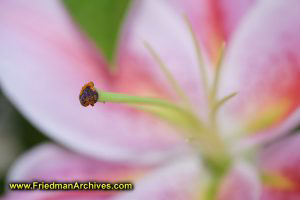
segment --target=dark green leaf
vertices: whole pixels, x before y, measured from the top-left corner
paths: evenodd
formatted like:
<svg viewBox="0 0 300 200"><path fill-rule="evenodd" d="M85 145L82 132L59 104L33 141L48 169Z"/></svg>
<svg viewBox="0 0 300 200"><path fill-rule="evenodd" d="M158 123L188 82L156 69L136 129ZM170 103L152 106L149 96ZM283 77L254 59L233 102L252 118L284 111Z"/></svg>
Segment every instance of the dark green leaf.
<svg viewBox="0 0 300 200"><path fill-rule="evenodd" d="M101 50L109 61L113 62L119 35L120 29L127 10L129 8L130 0L64 0L65 6L70 12L74 19L79 25L86 33L95 43L97 47Z"/></svg>

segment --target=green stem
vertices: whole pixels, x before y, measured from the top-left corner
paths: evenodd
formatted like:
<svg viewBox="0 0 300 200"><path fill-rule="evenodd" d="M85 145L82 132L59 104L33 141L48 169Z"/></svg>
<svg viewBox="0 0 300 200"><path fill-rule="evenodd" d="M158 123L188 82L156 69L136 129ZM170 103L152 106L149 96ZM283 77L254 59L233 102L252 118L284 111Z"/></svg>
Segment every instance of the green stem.
<svg viewBox="0 0 300 200"><path fill-rule="evenodd" d="M98 92L100 94L99 97L98 102L102 102L103 103L108 102L119 103L138 104L146 104L151 105L160 106L171 109L176 110L180 112L185 112L183 109L174 104L164 100L156 98L145 97L133 96L124 94L116 93L102 91Z"/></svg>
<svg viewBox="0 0 300 200"><path fill-rule="evenodd" d="M223 160L223 165L215 165L214 163L210 163L213 164L209 167L211 170L212 178L207 191L205 198L207 200L216 200L217 198L220 187L224 178L231 166L231 164L229 160Z"/></svg>
<svg viewBox="0 0 300 200"><path fill-rule="evenodd" d="M124 94L108 92L104 91L98 91L99 96L98 101L103 103L107 102L116 103L122 103L133 104L148 105L157 106L162 108L171 110L186 117L190 122L193 126L197 125L197 128L201 127L202 123L198 117L194 114L188 110L170 102L157 98L145 97L133 96Z"/></svg>

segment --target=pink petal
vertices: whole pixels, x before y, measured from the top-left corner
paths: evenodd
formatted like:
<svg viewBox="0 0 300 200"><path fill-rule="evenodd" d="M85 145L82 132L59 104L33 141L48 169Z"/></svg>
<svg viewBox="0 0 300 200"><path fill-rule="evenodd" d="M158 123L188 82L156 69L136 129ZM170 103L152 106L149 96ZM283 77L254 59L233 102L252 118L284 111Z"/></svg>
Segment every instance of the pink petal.
<svg viewBox="0 0 300 200"><path fill-rule="evenodd" d="M196 199L199 189L199 182L201 180L199 176L199 168L200 168L195 160L193 162L190 157L186 157L180 160L168 164L150 173L142 179L136 183L135 191L131 193L127 193L115 199L120 200L129 200L136 199L151 200L155 199L160 200L167 200L171 199L182 200L191 200Z"/></svg>
<svg viewBox="0 0 300 200"><path fill-rule="evenodd" d="M184 10L189 17L193 25L199 39L203 43L209 54L213 59L216 59L218 50L221 45L223 41L228 41L232 39L232 35L239 26L242 20L252 7L256 0L241 0L237 1L233 0L178 0L179 4Z"/></svg>
<svg viewBox="0 0 300 200"><path fill-rule="evenodd" d="M167 81L155 77L159 73L163 77L156 67L150 64L146 65L142 54L137 55L131 50L124 51L120 56L119 65L119 70L115 76L107 71L107 65L75 27L58 1L42 1L34 0L27 2L13 1L0 1L0 70L1 86L7 95L26 117L39 128L52 138L72 148L91 155L109 159L121 159L126 160L133 159L140 162L152 162L171 154L186 151L186 145L181 136L174 134L175 131L164 123L146 114L125 107L108 104L104 105L99 104L93 108L83 108L78 101L79 92L84 83L93 80L98 88L126 92L133 94L170 97L170 93L165 86ZM181 63L181 71L188 71L182 74L183 79L190 85L192 92L194 87L187 76L191 72Z"/></svg>
<svg viewBox="0 0 300 200"><path fill-rule="evenodd" d="M300 27L295 25L300 23L300 2L296 0L278 1L266 0L257 4L238 31L229 47L221 76L221 97L237 91L238 95L232 99L226 104L221 117L223 124L223 129L229 133L238 134L273 133L273 134L254 135L254 137L273 137L279 133L283 133L290 129L299 122L300 84L300 53L299 49L300 41Z"/></svg>
<svg viewBox="0 0 300 200"><path fill-rule="evenodd" d="M221 185L218 195L217 199L220 200L257 200L260 194L260 184L255 170L248 164L240 161L241 162L236 163L235 165L225 177Z"/></svg>
<svg viewBox="0 0 300 200"><path fill-rule="evenodd" d="M135 3L126 23L125 24L119 52L120 54L120 62L123 62L127 69L137 65L142 70L152 74L155 78L158 87L166 86L168 92L173 90L172 95L174 97L174 90L168 82L164 74L160 68L157 61L153 57L145 46L145 42L149 44L159 55L166 64L171 73L195 106L195 108L203 108L204 101L202 83L192 37L187 25L181 12L173 6L173 4L167 1L153 0L142 0ZM120 88L124 88L123 84L128 84L128 77L121 82ZM141 82L146 82L144 78ZM125 74L122 70L120 73Z"/></svg>
<svg viewBox="0 0 300 200"><path fill-rule="evenodd" d="M89 181L106 182L128 181L133 179L140 174L146 172L147 168L140 167L140 168L124 164L116 163L111 163L90 158L75 154L62 148L52 144L44 144L35 148L21 157L10 171L7 183L16 182L29 182L36 181L51 182L55 181L62 182L85 182ZM79 191L71 192L43 192L39 191L31 192L9 191L7 196L12 199L66 199L73 198L84 199L84 197L88 196L92 199L106 199L110 197L117 195L112 192L77 192Z"/></svg>
<svg viewBox="0 0 300 200"><path fill-rule="evenodd" d="M262 171L269 174L273 175L277 175L281 176L291 183L291 187L277 187L270 185L265 184L262 199L265 200L291 200L300 198L300 139L300 135L294 135L277 143L272 145L264 151L260 159ZM276 184L280 184L278 181Z"/></svg>
<svg viewBox="0 0 300 200"><path fill-rule="evenodd" d="M172 161L161 166L136 166L119 163L110 163L81 156L68 151L51 144L45 144L36 148L18 160L15 166L10 173L9 182L24 181L30 182L36 179L50 182L54 181L65 181L70 182L75 181L88 182L86 181L108 182L112 183L119 182L132 182L134 185L134 190L120 192L116 191L94 192L83 191L67 192L45 192L37 190L33 192L15 192L11 191L6 195L8 199L28 199L32 200L59 199L110 199L114 196L114 199L127 199L130 195L131 199L140 199L141 195L151 199L162 199L161 196L171 196L180 199L179 197L187 197L187 195L191 195L190 190L195 184L199 167L197 161L194 157L184 158L180 158L176 161Z"/></svg>

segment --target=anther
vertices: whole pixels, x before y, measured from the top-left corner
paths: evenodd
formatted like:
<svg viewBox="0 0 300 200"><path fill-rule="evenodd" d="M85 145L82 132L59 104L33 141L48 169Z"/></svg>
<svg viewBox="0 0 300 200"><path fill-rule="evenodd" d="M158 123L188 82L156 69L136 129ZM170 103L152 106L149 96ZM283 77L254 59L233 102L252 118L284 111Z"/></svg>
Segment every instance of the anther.
<svg viewBox="0 0 300 200"><path fill-rule="evenodd" d="M94 105L98 100L99 96L97 91L94 86L94 84L93 82L89 82L83 86L79 96L79 98L81 105L85 107L90 106L88 105L94 106Z"/></svg>

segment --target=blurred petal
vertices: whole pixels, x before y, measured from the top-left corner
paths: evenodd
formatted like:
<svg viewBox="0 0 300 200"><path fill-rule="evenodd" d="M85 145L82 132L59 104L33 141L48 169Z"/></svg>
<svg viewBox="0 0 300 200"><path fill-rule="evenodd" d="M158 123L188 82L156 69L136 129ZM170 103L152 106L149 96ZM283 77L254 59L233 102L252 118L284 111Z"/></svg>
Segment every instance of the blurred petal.
<svg viewBox="0 0 300 200"><path fill-rule="evenodd" d="M179 2L179 6L183 8L193 25L199 39L199 41L203 42L209 54L212 58L216 59L218 50L224 40L228 42L231 39L232 35L237 28L244 17L252 7L256 0L238 0L240 1L232 0L176 0Z"/></svg>
<svg viewBox="0 0 300 200"><path fill-rule="evenodd" d="M134 185L134 190L120 192L116 191L112 192L90 192L86 191L62 192L44 192L40 191L28 192L16 192L10 191L7 196L13 199L28 199L32 200L57 199L113 199L125 199L129 196L133 199L139 199L141 195L149 197L151 199L163 199L158 197L165 195L175 197L183 196L184 192L190 195L189 191L196 181L199 168L197 160L193 157L183 158L167 163L163 166L141 167L118 163L110 163L92 159L75 154L51 144L45 144L36 148L24 156L18 161L10 173L9 182L26 181L41 180L50 182L55 181L65 181L69 182L76 181L119 182L132 182ZM159 183L162 187L156 187Z"/></svg>
<svg viewBox="0 0 300 200"><path fill-rule="evenodd" d="M153 200L167 200L171 199L178 200L190 200L197 199L198 195L199 187L199 181L201 181L199 171L200 168L197 163L195 159L191 159L191 157L186 157L184 158L170 163L150 173L142 179L136 183L134 192L125 194L115 199L120 200L130 200L134 199Z"/></svg>
<svg viewBox="0 0 300 200"><path fill-rule="evenodd" d="M273 177L273 181L265 181L262 199L265 200L287 200L300 199L300 137L299 132L298 135L295 135L283 140L278 143L272 145L265 150L262 155L260 159L262 171L266 174Z"/></svg>
<svg viewBox="0 0 300 200"><path fill-rule="evenodd" d="M300 41L300 27L295 25L300 23L300 2L296 0L279 1L265 0L257 4L238 31L234 39L230 45L224 63L222 74L221 87L222 97L234 91L239 94L226 104L222 114L222 121L225 129L228 133L239 134L251 134L265 132L271 132L270 136L274 136L279 132L284 133L299 122L300 84L300 53L299 49ZM263 134L264 137L268 137L268 134ZM254 137L258 137L261 135L257 134Z"/></svg>
<svg viewBox="0 0 300 200"><path fill-rule="evenodd" d="M153 57L145 46L145 42L149 44L159 55L166 64L171 73L193 103L195 107L204 109L204 103L202 83L200 73L198 67L197 59L191 34L181 12L177 8L167 1L153 0L143 0L141 1L135 1L131 14L125 24L120 50L119 49L121 63L119 63L127 66L122 69L132 68L132 65L136 65L145 71L154 75L157 85L164 88L169 88L168 91L173 91L173 97L174 95L174 90L167 81L166 77L160 68L158 63ZM124 88L124 84L129 80L126 78L121 83L123 84L119 88ZM130 73L130 69L126 72ZM145 78L142 82L146 82ZM125 74L127 73L119 72Z"/></svg>
<svg viewBox="0 0 300 200"><path fill-rule="evenodd" d="M91 155L113 159L134 159L140 162L150 162L162 159L166 155L184 151L186 145L180 136L174 134L174 130L149 115L116 105L98 105L91 109L82 107L78 101L79 92L83 84L92 80L98 88L120 91L142 94L142 93L154 96L168 96L163 86L155 82L154 74L143 66L142 57L134 58L126 56L125 61L120 61L120 72L114 76L107 71L107 66L103 60L73 25L59 1L44 1L34 0L23 2L11 0L13 1L0 1L0 70L1 86L8 96L27 118L31 120L35 125L51 137L72 148ZM126 72L124 67L129 68Z"/></svg>
<svg viewBox="0 0 300 200"><path fill-rule="evenodd" d="M255 170L250 166L244 162L240 162L235 164L235 165L224 179L221 186L218 196L218 200L257 200L260 194L260 185L258 177Z"/></svg>
<svg viewBox="0 0 300 200"><path fill-rule="evenodd" d="M44 144L35 148L20 158L11 170L7 182L27 182L36 181L51 182L55 181L64 182L73 182L78 181L85 182L89 181L106 182L110 181L112 182L133 180L135 178L140 174L146 171L146 169L131 166L124 164L112 163L96 160L76 154L74 154L53 144ZM84 197L89 197L89 199L106 199L109 197L117 195L113 192L48 192L37 191L31 192L17 192L9 191L7 196L12 199L28 199L32 200L37 199L69 199L73 198L80 199L85 199Z"/></svg>

